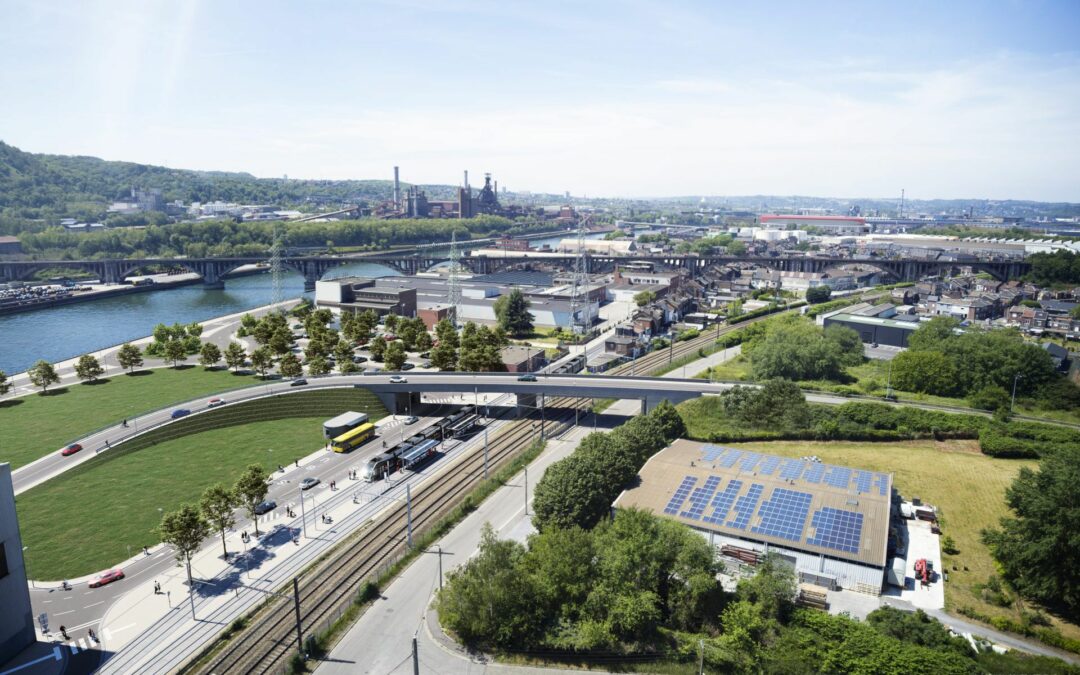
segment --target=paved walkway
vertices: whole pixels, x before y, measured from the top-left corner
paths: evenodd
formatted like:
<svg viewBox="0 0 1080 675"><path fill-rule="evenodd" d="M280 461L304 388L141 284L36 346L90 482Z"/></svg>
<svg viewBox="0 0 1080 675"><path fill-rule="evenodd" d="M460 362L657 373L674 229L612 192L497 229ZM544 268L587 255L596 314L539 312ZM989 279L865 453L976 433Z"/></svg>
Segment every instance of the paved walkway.
<svg viewBox="0 0 1080 675"><path fill-rule="evenodd" d="M708 370L708 369L726 362L736 357L741 354L741 345L737 345L732 347L716 352L708 356L676 369L663 375L664 378L692 378Z"/></svg>

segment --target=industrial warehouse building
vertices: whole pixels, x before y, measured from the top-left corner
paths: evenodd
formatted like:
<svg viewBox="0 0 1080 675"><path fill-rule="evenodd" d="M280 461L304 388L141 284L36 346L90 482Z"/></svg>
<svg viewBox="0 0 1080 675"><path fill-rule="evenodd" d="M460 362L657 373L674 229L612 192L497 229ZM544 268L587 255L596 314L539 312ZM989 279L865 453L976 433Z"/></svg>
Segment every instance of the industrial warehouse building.
<svg viewBox="0 0 1080 675"><path fill-rule="evenodd" d="M639 473L639 484L622 492L613 505L615 509L640 508L682 523L704 536L721 552L735 551L776 552L794 565L800 580L834 589L838 587L878 595L885 581L892 493L892 475L730 448L680 439L651 457Z"/></svg>
<svg viewBox="0 0 1080 675"><path fill-rule="evenodd" d="M910 336L919 326L918 321L909 321L886 318L879 316L868 316L846 313L839 313L825 318L823 326L838 325L849 327L858 333L863 343L874 343L896 347L906 348Z"/></svg>
<svg viewBox="0 0 1080 675"><path fill-rule="evenodd" d="M529 302L534 325L541 328L571 328L590 318L589 324L599 317L599 305L605 294L603 284L591 284L581 289L581 303L575 307L572 298L572 290L567 284L554 284L551 276L544 274L522 274L520 279L506 278L507 274L461 279L459 283L460 299L457 310L458 321L470 321L482 324L493 324L497 322L494 305L499 296L510 293L514 288L520 289ZM425 321L448 314L449 279L435 276L388 276L375 279L352 277L316 281L316 304L334 311L375 309L381 315L390 311L403 316L421 316Z"/></svg>

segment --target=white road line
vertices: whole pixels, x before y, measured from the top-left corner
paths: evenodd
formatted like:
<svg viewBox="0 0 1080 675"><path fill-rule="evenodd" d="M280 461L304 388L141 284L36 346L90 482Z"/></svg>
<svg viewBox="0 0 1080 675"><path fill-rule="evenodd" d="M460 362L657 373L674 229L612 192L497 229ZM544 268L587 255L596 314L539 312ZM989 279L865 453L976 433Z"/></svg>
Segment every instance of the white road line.
<svg viewBox="0 0 1080 675"><path fill-rule="evenodd" d="M84 607L83 609L88 609L95 606L99 605L104 604L105 601L100 601L96 603L93 603Z"/></svg>
<svg viewBox="0 0 1080 675"><path fill-rule="evenodd" d="M70 611L56 613L54 616L60 616L72 613L76 610L68 610Z"/></svg>
<svg viewBox="0 0 1080 675"><path fill-rule="evenodd" d="M13 668L4 671L0 671L0 675L9 675L18 671L23 670L37 664L50 659L50 658L56 661L62 661L62 651L59 646L55 646L51 655L48 654Z"/></svg>
<svg viewBox="0 0 1080 675"><path fill-rule="evenodd" d="M72 655L75 655L79 653L79 649L77 645L73 642L72 643L68 643L68 645L71 651Z"/></svg>
<svg viewBox="0 0 1080 675"><path fill-rule="evenodd" d="M95 625L100 623L100 618L92 621L79 625L69 628L69 630L73 631Z"/></svg>

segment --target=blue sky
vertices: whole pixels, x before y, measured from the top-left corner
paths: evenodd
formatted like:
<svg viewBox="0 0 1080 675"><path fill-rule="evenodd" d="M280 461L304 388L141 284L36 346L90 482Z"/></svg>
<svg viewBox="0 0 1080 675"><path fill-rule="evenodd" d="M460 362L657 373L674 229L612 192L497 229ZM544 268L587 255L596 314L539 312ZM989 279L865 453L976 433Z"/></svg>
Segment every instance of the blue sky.
<svg viewBox="0 0 1080 675"><path fill-rule="evenodd" d="M488 170L511 189L608 196L783 194L893 197L903 188L914 198L1008 198L1080 201L1080 2L634 2L405 1L393 2L143 0L139 2L0 0L0 139L30 151L89 155L187 168L248 171L256 175L314 178L389 178L396 163L410 182L456 183L466 167L477 177Z"/></svg>

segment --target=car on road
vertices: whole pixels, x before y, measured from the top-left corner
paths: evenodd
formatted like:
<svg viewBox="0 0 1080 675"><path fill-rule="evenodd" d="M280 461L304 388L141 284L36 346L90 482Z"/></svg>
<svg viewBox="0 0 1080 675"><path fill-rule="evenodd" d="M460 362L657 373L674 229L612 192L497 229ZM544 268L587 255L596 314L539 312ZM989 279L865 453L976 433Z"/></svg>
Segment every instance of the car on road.
<svg viewBox="0 0 1080 675"><path fill-rule="evenodd" d="M218 397L214 397L209 400L207 406L208 408L212 408L221 406L226 404L226 400L222 398Z"/></svg>
<svg viewBox="0 0 1080 675"><path fill-rule="evenodd" d="M303 386L309 384L305 378L297 378L291 381L290 386Z"/></svg>
<svg viewBox="0 0 1080 675"><path fill-rule="evenodd" d="M255 515L261 515L269 512L275 509L277 505L274 500L265 500L257 505L254 510Z"/></svg>
<svg viewBox="0 0 1080 675"><path fill-rule="evenodd" d="M124 571L120 568L114 568L97 575L89 584L89 588L98 588L113 582L124 578L125 576Z"/></svg>
<svg viewBox="0 0 1080 675"><path fill-rule="evenodd" d="M389 383L400 384L407 383L407 379L400 375L394 375L389 378Z"/></svg>
<svg viewBox="0 0 1080 675"><path fill-rule="evenodd" d="M300 482L300 488L303 490L307 490L313 488L321 482L319 478L309 476L304 478Z"/></svg>
<svg viewBox="0 0 1080 675"><path fill-rule="evenodd" d="M420 419L416 416L409 416L404 419L404 424L409 425L417 423Z"/></svg>
<svg viewBox="0 0 1080 675"><path fill-rule="evenodd" d="M177 409L171 412L171 419L178 419L186 416L191 414L191 411L188 409Z"/></svg>
<svg viewBox="0 0 1080 675"><path fill-rule="evenodd" d="M519 376L516 380L523 382L537 382L537 378L535 374L530 373L526 373Z"/></svg>
<svg viewBox="0 0 1080 675"><path fill-rule="evenodd" d="M77 443L73 443L62 449L61 454L63 456L69 456L74 454L82 450L83 446Z"/></svg>

